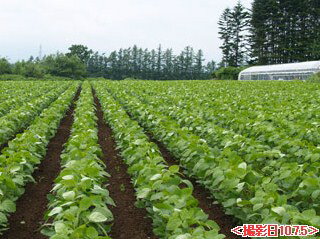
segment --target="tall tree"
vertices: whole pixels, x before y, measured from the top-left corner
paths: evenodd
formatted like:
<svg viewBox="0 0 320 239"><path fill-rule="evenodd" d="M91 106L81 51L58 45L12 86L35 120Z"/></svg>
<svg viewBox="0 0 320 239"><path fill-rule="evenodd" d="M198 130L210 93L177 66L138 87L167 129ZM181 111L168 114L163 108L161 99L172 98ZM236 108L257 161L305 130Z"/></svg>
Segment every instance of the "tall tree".
<svg viewBox="0 0 320 239"><path fill-rule="evenodd" d="M214 61L209 61L206 66L205 69L205 71L204 71L207 76L209 75L210 77L214 71L215 71L217 67L216 66L216 62Z"/></svg>
<svg viewBox="0 0 320 239"><path fill-rule="evenodd" d="M173 65L174 65L173 58L174 58L172 49L168 49L164 52L163 57L163 61L164 61L163 65L164 65L163 69L164 79L173 79L173 70L174 72Z"/></svg>
<svg viewBox="0 0 320 239"><path fill-rule="evenodd" d="M11 66L9 62L6 58L0 58L0 75L3 74L8 74L12 72Z"/></svg>
<svg viewBox="0 0 320 239"><path fill-rule="evenodd" d="M231 34L232 32L230 45L231 47L231 66L236 66L236 67L244 64L244 60L246 59L247 50L246 46L247 46L248 35L247 30L248 32L249 22L250 17L249 13L239 1L235 7L233 9L231 13L232 18L231 19Z"/></svg>
<svg viewBox="0 0 320 239"><path fill-rule="evenodd" d="M54 55L50 55L44 58L42 63L45 67L47 73L58 76L74 78L74 79L78 79L86 76L87 70L86 66L82 62L77 56L73 55L69 56L64 54L59 53Z"/></svg>
<svg viewBox="0 0 320 239"><path fill-rule="evenodd" d="M69 53L65 54L68 56L70 56L74 55L78 57L83 63L87 65L89 59L93 53L93 51L86 46L82 45L71 45L73 46L69 47Z"/></svg>
<svg viewBox="0 0 320 239"><path fill-rule="evenodd" d="M236 6L232 9L226 8L220 18L218 23L219 27L219 32L220 38L223 42L221 47L223 55L223 62L225 66L239 66L244 64L248 50L246 46L248 45L248 30L249 26L250 14L239 1Z"/></svg>
<svg viewBox="0 0 320 239"><path fill-rule="evenodd" d="M159 79L157 80L162 79L162 59L163 61L162 52L162 47L160 44L158 48L157 47L156 62L156 78Z"/></svg>
<svg viewBox="0 0 320 239"><path fill-rule="evenodd" d="M194 74L194 78L196 78L203 79L204 75L204 65L203 67L204 57L203 52L200 48L195 56L194 64L194 68L193 72Z"/></svg>
<svg viewBox="0 0 320 239"><path fill-rule="evenodd" d="M231 22L232 16L230 8L226 8L220 18L218 23L219 27L219 37L222 41L222 46L221 44L220 48L222 51L223 56L222 63L225 67L229 65L230 65L231 59L231 43L232 33Z"/></svg>
<svg viewBox="0 0 320 239"><path fill-rule="evenodd" d="M252 56L255 62L259 64L269 64L317 60L320 58L320 0L254 0L252 7L251 30L250 40Z"/></svg>

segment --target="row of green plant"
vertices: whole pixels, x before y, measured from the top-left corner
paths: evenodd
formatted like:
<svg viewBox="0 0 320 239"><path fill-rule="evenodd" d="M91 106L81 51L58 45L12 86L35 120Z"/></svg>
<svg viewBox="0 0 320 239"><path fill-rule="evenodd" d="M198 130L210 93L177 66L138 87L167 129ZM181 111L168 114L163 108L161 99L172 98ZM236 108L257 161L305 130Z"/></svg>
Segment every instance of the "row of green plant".
<svg viewBox="0 0 320 239"><path fill-rule="evenodd" d="M29 84L21 83L23 84L18 87L20 87L24 86L28 88L24 88L16 89L7 93L11 96L4 97L3 96L4 100L0 102L0 117L2 117L6 114L10 112L11 109L14 109L20 107L24 104L27 104L32 100L38 97L47 93L56 87L56 85L48 84Z"/></svg>
<svg viewBox="0 0 320 239"><path fill-rule="evenodd" d="M317 123L312 119L318 117L319 107L319 101L317 95L319 86L300 83L285 83L271 84L266 82L257 84L251 83L235 83L224 85L214 85L208 89L208 84L199 83L191 84L186 87L181 87L172 83L170 86L174 88L175 93L170 95L166 90L169 85L159 85L154 86L148 83L148 94L153 97L162 98L166 104L177 104L186 111L192 111L197 115L207 122L211 122L219 126L251 138L257 141L261 144L265 144L269 147L276 148L287 154L297 153L294 157L299 157L302 162L305 155L309 157L314 154L319 153L317 147L320 136ZM291 153L287 151L297 147L300 147ZM154 92L163 92L155 95Z"/></svg>
<svg viewBox="0 0 320 239"><path fill-rule="evenodd" d="M108 83L108 87L112 90L112 94L119 100L132 115L137 120L146 128L160 141L165 144L168 149L180 162L182 166L186 168L190 176L194 176L205 186L210 190L215 197L225 208L228 214L232 214L241 220L245 223L280 223L307 224L319 226L320 218L314 208L300 212L298 208L292 205L288 204L285 194L277 191L278 187L272 182L270 177L266 177L260 178L251 167L238 156L235 152L229 151L224 152L223 157L216 157L219 152L219 148L212 148L208 146L207 142L200 137L193 134L187 127L181 128L177 122L158 112L155 107L149 106L129 95L125 90L125 86L121 87L120 84L116 84ZM302 186L301 190L305 190L311 184Z"/></svg>
<svg viewBox="0 0 320 239"><path fill-rule="evenodd" d="M106 85L102 82L93 82L96 91L104 112L104 118L110 125L113 130L114 136L123 158L129 167L128 172L131 176L137 191L136 195L138 200L138 205L145 207L149 215L153 220L154 232L159 238L174 239L202 239L206 238L215 239L224 238L224 235L218 234L219 228L215 221L208 220L208 216L198 207L198 202L193 196L193 187L190 182L181 178L179 174L179 166L175 165L168 167L159 150L155 144L151 142L137 122L131 119L126 113L119 103L114 100L112 96L108 93Z"/></svg>
<svg viewBox="0 0 320 239"><path fill-rule="evenodd" d="M271 182L277 185L277 191L285 194L289 203L294 205L301 210L314 208L319 212L319 206L318 201L320 197L320 192L317 188L320 186L318 161L320 157L320 149L315 148L311 145L305 148L302 154L293 149L294 146L305 147L304 143L294 139L288 140L284 135L282 140L286 140L287 144L282 143L277 147L271 147L267 144L252 138L248 138L236 133L231 130L220 127L208 119L204 119L202 115L217 115L214 108L205 108L205 110L193 100L189 99L187 94L177 95L172 96L165 93L158 93L158 97L155 97L156 91L161 92L158 88L154 89L149 85L147 93L142 91L140 86L136 87L131 84L129 88L132 95L136 95L141 100L148 105L167 116L171 116L181 127L186 127L195 134L206 140L210 147L220 149L215 156L223 159L232 152L243 159L255 173L257 177L262 179L267 176L271 178ZM292 146L283 150L284 146ZM276 129L271 133L276 134ZM232 120L231 115L229 120Z"/></svg>
<svg viewBox="0 0 320 239"><path fill-rule="evenodd" d="M58 98L61 93L65 91L69 84L69 83L59 85L46 94L40 96L32 100L26 104L24 104L20 107L13 109L7 114L0 118L0 145L4 144L11 138L20 131L29 126L36 116L38 115L54 101Z"/></svg>
<svg viewBox="0 0 320 239"><path fill-rule="evenodd" d="M24 188L27 183L34 181L31 175L46 153L46 148L50 140L55 134L60 122L69 106L72 99L76 92L77 84L73 83L65 92L58 90L60 97L55 101L37 117L35 119L30 127L21 134L17 135L15 139L9 142L8 147L4 148L0 157L0 233L7 228L8 216L9 214L14 212L16 208L15 203L18 198L24 193Z"/></svg>
<svg viewBox="0 0 320 239"><path fill-rule="evenodd" d="M297 112L291 109L306 97L311 94L310 98L315 96L317 87L304 86L304 84L293 84L304 88L305 90L314 88L312 92L306 93L294 89L285 83L286 90L281 103L273 103L273 108L262 107L253 111L244 109L250 105L259 104L263 99L257 100L250 96L250 103L245 101L246 97L242 94L242 105L236 104L235 108L231 97L226 94L222 99L216 99L224 92L217 92L214 104L206 99L211 99L204 96L201 101L188 91L183 92L177 89L177 94L169 95L163 88L148 86L149 99L157 101L163 113L168 106L167 113L179 120L180 124L190 127L195 133L206 139L209 145L227 150L234 151L257 170L272 178L272 182L276 183L280 188L280 192L286 194L290 202L302 209L313 207L319 209L319 178L319 165L320 152L317 141L319 137L319 130L312 117L317 117L318 99L306 101L298 108L300 112L304 112L292 122L286 116L290 117L290 112ZM288 123L288 127L277 124L275 118ZM281 110L284 114L279 113L275 114L269 111L278 112L274 108L279 108L284 105ZM305 127L296 123L300 118L305 123ZM250 117L256 110L258 117ZM245 95L253 95L253 90ZM292 104L292 96L297 103ZM287 101L291 102L291 104L284 103ZM161 108L161 104L167 106ZM165 92L156 94L163 90Z"/></svg>
<svg viewBox="0 0 320 239"><path fill-rule="evenodd" d="M176 87L176 93L169 100L179 101L181 106L192 99L193 103L193 109L198 111L207 121L213 121L217 124L225 128L230 128L239 133L262 140L266 141L274 147L277 145L277 140L295 140L293 138L310 142L317 146L320 136L317 125L313 118L318 117L319 107L319 98L317 93L318 85L310 84L306 84L302 82L289 83L285 82L272 83L268 82L261 82L259 83L242 83L226 84L226 86L219 85L208 90L206 84L193 84L198 87L192 87L192 92L186 88ZM281 134L276 137L263 137L264 132L276 132ZM165 92L165 86L161 86L153 87L149 85L155 91L163 89ZM200 93L202 97L195 97Z"/></svg>
<svg viewBox="0 0 320 239"><path fill-rule="evenodd" d="M49 208L46 214L47 223L41 232L52 239L106 239L110 238L108 235L113 219L112 212L108 209L108 205L116 206L110 197L108 191L105 187L109 176L106 172L104 163L98 158L103 154L98 142L97 125L97 118L95 112L93 97L90 84L86 81L82 86L81 94L76 106L72 128L70 137L61 156L61 161L62 169L55 181L55 185L50 196Z"/></svg>
<svg viewBox="0 0 320 239"><path fill-rule="evenodd" d="M21 82L3 81L0 81L0 101L1 103L8 99L10 99L15 98L17 94L23 93L26 89L26 87L20 87L26 85L23 85L23 82ZM28 89L29 87L31 88L36 87L36 83L35 82L31 82L29 86L28 84Z"/></svg>

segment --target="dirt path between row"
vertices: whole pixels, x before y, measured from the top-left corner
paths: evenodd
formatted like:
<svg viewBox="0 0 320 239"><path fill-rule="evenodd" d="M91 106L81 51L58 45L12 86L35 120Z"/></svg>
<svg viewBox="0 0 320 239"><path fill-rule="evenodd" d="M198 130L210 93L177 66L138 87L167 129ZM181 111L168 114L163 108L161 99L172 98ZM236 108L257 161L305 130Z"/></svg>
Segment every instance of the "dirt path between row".
<svg viewBox="0 0 320 239"><path fill-rule="evenodd" d="M33 174L36 183L28 183L25 189L25 192L16 204L17 209L15 213L10 216L9 221L9 230L4 233L0 238L3 239L43 239L47 238L40 233L40 228L44 221L44 214L47 209L48 199L47 201L47 196L52 188L54 180L60 171L60 156L63 150L63 146L67 141L70 135L70 132L73 121L73 114L76 101L79 97L81 89L79 88L71 106L62 120L55 136L50 141L48 145L46 155L37 169Z"/></svg>
<svg viewBox="0 0 320 239"><path fill-rule="evenodd" d="M135 207L136 198L135 195L135 191L130 178L127 172L127 167L119 155L119 153L116 149L116 144L112 136L112 129L104 122L101 106L96 96L93 90L95 98L94 98L97 110L98 122L98 129L99 143L103 152L103 160L107 166L107 172L111 175L107 187L110 193L111 198L115 201L117 207L109 207L114 216L114 221L110 235L113 239L156 239L156 238L152 231L152 221L149 217L148 219L146 210Z"/></svg>

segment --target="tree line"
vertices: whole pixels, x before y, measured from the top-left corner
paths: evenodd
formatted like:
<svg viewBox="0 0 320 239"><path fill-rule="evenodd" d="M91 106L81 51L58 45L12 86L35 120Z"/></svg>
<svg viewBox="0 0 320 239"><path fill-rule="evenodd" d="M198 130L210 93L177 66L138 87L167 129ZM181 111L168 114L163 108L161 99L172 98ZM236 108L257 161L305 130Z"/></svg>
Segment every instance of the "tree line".
<svg viewBox="0 0 320 239"><path fill-rule="evenodd" d="M20 75L26 77L38 78L42 78L48 75L73 78L78 79L86 76L86 67L77 56L58 53L43 57L42 59L31 57L27 60L18 61L12 64L5 58L0 58L0 75L9 74Z"/></svg>
<svg viewBox="0 0 320 239"><path fill-rule="evenodd" d="M72 45L66 54L59 53L46 56L41 59L32 57L27 61L21 61L11 64L4 58L0 60L0 74L7 74L9 73L32 77L40 78L47 74L58 76L75 78L88 77L103 77L111 79L118 80L130 77L134 78L150 80L168 80L177 79L175 80L208 79L217 66L214 61L205 63L204 55L202 50L195 51L192 47L188 46L179 54L175 55L172 49L162 49L161 45L156 49L149 50L140 48L135 45L131 47L112 52L108 55L96 52L83 45Z"/></svg>
<svg viewBox="0 0 320 239"><path fill-rule="evenodd" d="M236 67L247 64L274 64L318 60L320 59L320 0L254 0L251 9L247 9L239 2L232 8L226 8L219 19L219 35L222 42L221 48L223 55L221 66L232 66Z"/></svg>
<svg viewBox="0 0 320 239"><path fill-rule="evenodd" d="M175 55L172 49L162 49L161 45L156 49L152 49L152 50L140 48L135 45L132 47L118 50L112 52L107 56L98 52L89 54L83 59L87 66L89 76L96 77L102 76L102 77L114 79L123 79L129 77L151 80L159 80L184 79L188 80L193 79L205 79L210 77L216 66L214 61L211 61L206 64L204 64L205 59L202 50L195 51L192 47L188 46L179 54ZM78 52L75 48L82 48L79 45L71 46L71 51Z"/></svg>

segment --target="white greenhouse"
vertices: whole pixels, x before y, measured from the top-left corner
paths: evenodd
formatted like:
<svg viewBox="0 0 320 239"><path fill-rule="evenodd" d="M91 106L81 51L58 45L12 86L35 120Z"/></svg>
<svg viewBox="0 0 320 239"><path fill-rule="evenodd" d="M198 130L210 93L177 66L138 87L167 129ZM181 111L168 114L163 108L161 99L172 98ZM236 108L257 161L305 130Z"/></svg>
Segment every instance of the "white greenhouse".
<svg viewBox="0 0 320 239"><path fill-rule="evenodd" d="M305 80L313 74L320 72L320 61L311 61L309 62L296 63L282 64L274 65L258 66L250 67L242 71L239 75L239 80L291 80L296 79Z"/></svg>

